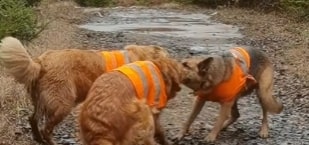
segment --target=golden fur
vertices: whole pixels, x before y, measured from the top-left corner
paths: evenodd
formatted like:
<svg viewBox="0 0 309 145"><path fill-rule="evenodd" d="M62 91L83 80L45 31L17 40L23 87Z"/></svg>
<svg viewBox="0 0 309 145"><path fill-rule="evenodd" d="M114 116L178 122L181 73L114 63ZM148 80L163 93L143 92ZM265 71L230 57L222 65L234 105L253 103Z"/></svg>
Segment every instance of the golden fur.
<svg viewBox="0 0 309 145"><path fill-rule="evenodd" d="M32 59L20 41L12 37L7 37L2 40L0 48L0 59L1 65L5 67L7 72L13 76L18 82L24 84L31 96L32 102L34 106L34 113L29 119L34 139L38 142L53 145L52 134L54 127L64 119L71 111L74 106L84 100L91 86L95 79L105 72L105 65L99 50L82 50L76 49L50 50L45 52L37 58ZM131 62L139 60L144 60L169 56L166 50L157 46L149 46L127 45L124 49L128 50L129 58ZM45 116L46 121L44 129L39 132L38 121Z"/></svg>
<svg viewBox="0 0 309 145"><path fill-rule="evenodd" d="M272 97L273 87L273 74L274 72L272 64L266 55L258 49L246 49L249 54L252 63L249 69L249 73L256 79L256 83L251 80L247 80L246 84L235 98L235 99L230 102L220 102L221 108L217 120L212 130L205 139L207 142L214 142L218 134L222 129L227 127L232 124L238 119L240 115L238 110L237 101L241 96L244 96L256 90L257 95L263 110L263 116L261 129L259 134L263 138L268 137L268 129L267 113L280 113L283 109L282 101L277 101L273 95ZM216 86L228 79L231 76L233 68L236 64L235 58L230 55L230 52L222 55L212 55L203 57L190 58L183 61L183 66L190 71L190 78L185 78L184 83L187 87L193 89L196 95L205 96L202 98L197 98L192 111L188 119L184 125L181 132L176 138L181 139L188 130L190 126L203 107L207 100L207 96L212 97L208 95L212 90Z"/></svg>
<svg viewBox="0 0 309 145"><path fill-rule="evenodd" d="M79 118L82 139L85 145L154 145L154 133L162 145L167 145L168 143L165 139L163 131L160 126L159 119L160 110L148 107L144 100L137 100L137 95L134 86L126 76L118 71L114 71L102 75L96 80L91 88L87 97L83 104ZM153 61L162 73L166 87L166 91L168 98L168 100L175 97L176 93L182 89L179 86L186 73L181 65L172 59L166 58L160 58Z"/></svg>

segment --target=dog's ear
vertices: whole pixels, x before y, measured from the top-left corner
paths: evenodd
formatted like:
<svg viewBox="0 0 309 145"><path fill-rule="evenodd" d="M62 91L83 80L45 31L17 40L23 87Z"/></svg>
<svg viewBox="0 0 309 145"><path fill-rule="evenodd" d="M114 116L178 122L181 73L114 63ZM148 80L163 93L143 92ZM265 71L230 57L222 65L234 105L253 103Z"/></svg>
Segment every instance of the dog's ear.
<svg viewBox="0 0 309 145"><path fill-rule="evenodd" d="M159 54L164 57L168 57L169 55L168 51L164 48L156 45L148 45L153 48L155 49L153 50L157 53L155 54Z"/></svg>
<svg viewBox="0 0 309 145"><path fill-rule="evenodd" d="M198 64L197 66L199 71L201 75L205 74L208 70L210 66L211 62L212 63L214 59L213 57L209 57L205 59L199 63Z"/></svg>

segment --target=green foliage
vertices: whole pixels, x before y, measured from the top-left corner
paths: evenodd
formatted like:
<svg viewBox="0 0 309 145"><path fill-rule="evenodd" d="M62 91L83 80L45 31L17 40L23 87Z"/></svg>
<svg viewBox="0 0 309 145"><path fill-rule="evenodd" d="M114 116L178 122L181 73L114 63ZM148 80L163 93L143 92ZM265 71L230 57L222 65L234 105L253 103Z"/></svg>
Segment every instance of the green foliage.
<svg viewBox="0 0 309 145"><path fill-rule="evenodd" d="M309 0L282 0L280 4L280 5L282 9L287 11L289 13L295 14L301 18L303 18L307 20L309 20Z"/></svg>
<svg viewBox="0 0 309 145"><path fill-rule="evenodd" d="M82 6L87 6L96 7L100 7L109 6L114 4L114 1L112 0L75 0L76 2Z"/></svg>
<svg viewBox="0 0 309 145"><path fill-rule="evenodd" d="M139 5L149 5L150 4L150 0L136 0L136 3Z"/></svg>
<svg viewBox="0 0 309 145"><path fill-rule="evenodd" d="M42 1L40 0L26 0L27 3L26 6L36 6Z"/></svg>
<svg viewBox="0 0 309 145"><path fill-rule="evenodd" d="M26 2L22 0L0 0L0 38L2 38L9 35L12 36L16 37L23 40L30 40L36 36L38 32L37 29L38 28L37 24L37 20L35 12L29 7L26 7Z"/></svg>

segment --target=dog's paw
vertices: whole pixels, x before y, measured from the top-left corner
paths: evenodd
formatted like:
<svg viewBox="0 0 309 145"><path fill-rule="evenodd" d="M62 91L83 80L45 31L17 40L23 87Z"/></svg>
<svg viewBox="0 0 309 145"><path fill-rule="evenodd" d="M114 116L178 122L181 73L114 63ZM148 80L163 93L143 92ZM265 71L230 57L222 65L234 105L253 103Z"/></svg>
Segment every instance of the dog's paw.
<svg viewBox="0 0 309 145"><path fill-rule="evenodd" d="M173 145L174 145L181 141L182 138L183 140L184 134L180 133L172 137Z"/></svg>
<svg viewBox="0 0 309 145"><path fill-rule="evenodd" d="M185 133L181 133L177 134L174 138L176 140L181 140L185 135Z"/></svg>
<svg viewBox="0 0 309 145"><path fill-rule="evenodd" d="M269 136L268 130L264 130L266 129L262 130L259 132L259 136L262 138L268 138Z"/></svg>
<svg viewBox="0 0 309 145"><path fill-rule="evenodd" d="M269 135L268 130L269 130L267 125L262 125L261 129L259 133L259 136L262 138L268 138Z"/></svg>
<svg viewBox="0 0 309 145"><path fill-rule="evenodd" d="M211 143L215 142L216 138L216 135L214 134L210 134L212 133L208 134L208 135L205 139L206 142Z"/></svg>
<svg viewBox="0 0 309 145"><path fill-rule="evenodd" d="M173 137L173 139L178 141L184 138L184 137L188 132L188 130L184 130L186 129L183 130L179 133Z"/></svg>

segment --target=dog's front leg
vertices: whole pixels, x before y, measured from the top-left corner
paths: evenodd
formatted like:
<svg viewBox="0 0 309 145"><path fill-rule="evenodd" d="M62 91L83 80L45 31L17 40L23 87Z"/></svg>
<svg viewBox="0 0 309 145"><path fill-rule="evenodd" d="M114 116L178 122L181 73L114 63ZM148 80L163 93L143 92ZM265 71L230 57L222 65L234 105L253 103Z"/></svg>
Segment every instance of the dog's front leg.
<svg viewBox="0 0 309 145"><path fill-rule="evenodd" d="M231 113L232 107L235 101L233 101L229 102L221 103L221 106L219 115L215 124L212 130L211 131L205 139L208 142L214 142L218 134L221 130L223 127L224 122L228 119Z"/></svg>
<svg viewBox="0 0 309 145"><path fill-rule="evenodd" d="M236 99L233 105L231 113L231 117L224 123L223 128L224 129L225 129L236 121L240 116L239 111L237 105L237 101Z"/></svg>
<svg viewBox="0 0 309 145"><path fill-rule="evenodd" d="M187 132L188 132L189 128L195 119L202 109L206 101L207 100L202 99L198 97L197 96L194 104L193 109L190 114L188 119L183 126L181 132L175 137L179 140L182 139Z"/></svg>
<svg viewBox="0 0 309 145"><path fill-rule="evenodd" d="M160 144L163 145L169 145L170 143L166 140L165 136L164 131L161 126L160 124L159 115L161 114L157 113L155 114L154 114L155 130L155 138L157 138Z"/></svg>

